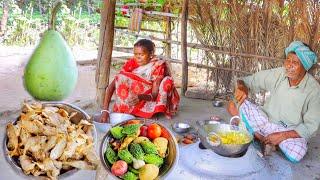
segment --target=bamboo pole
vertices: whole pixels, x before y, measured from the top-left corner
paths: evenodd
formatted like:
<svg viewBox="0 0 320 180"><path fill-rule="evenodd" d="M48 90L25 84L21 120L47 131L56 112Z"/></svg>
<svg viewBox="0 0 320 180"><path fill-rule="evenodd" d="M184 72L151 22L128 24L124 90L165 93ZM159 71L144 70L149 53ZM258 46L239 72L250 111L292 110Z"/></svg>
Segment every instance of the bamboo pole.
<svg viewBox="0 0 320 180"><path fill-rule="evenodd" d="M112 56L113 45L114 37L114 30L115 10L116 0L104 0L104 6L103 10L101 14L101 22L99 43L99 47L97 60L98 60L97 64L96 75L96 100L98 105L102 108L105 94L105 91L109 83L110 67Z"/></svg>
<svg viewBox="0 0 320 180"><path fill-rule="evenodd" d="M122 7L120 6L126 5L130 7L133 6L131 7L143 6L146 4L144 3L138 3L140 2L134 3L123 3L120 2L116 3L117 8L118 7ZM152 7L159 6L157 7L162 6L162 4L156 3L153 3L148 5L151 5Z"/></svg>
<svg viewBox="0 0 320 180"><path fill-rule="evenodd" d="M169 17L165 17L165 22L164 20L165 26L165 39L167 40L171 40L172 36L171 38L171 22L172 24L171 19L173 18ZM162 42L165 43L165 50L164 48L165 55L167 58L171 58L171 43L167 42ZM170 10L170 6L168 3L165 7L165 11L166 13L170 13L171 12ZM172 72L172 66L171 62L166 63L168 64L169 71Z"/></svg>
<svg viewBox="0 0 320 180"><path fill-rule="evenodd" d="M180 17L174 14L166 12L152 11L146 11L146 10L142 12L146 15L157 17L162 16L166 17L177 18L179 19ZM132 9L128 9L124 10L121 9L123 11L128 13L132 13L133 11ZM117 8L118 11L120 8Z"/></svg>
<svg viewBox="0 0 320 180"><path fill-rule="evenodd" d="M188 66L187 47L187 28L188 22L187 24L188 18L188 0L183 0L182 12L181 17L181 50L182 68L182 82L181 95L184 96L185 96L185 92L187 91L188 81Z"/></svg>
<svg viewBox="0 0 320 180"><path fill-rule="evenodd" d="M165 33L165 31L155 30L142 28L141 27L140 32L143 31L148 32L161 33ZM126 26L127 27L123 26L115 26L116 31L118 29L123 29L128 30L128 27Z"/></svg>
<svg viewBox="0 0 320 180"><path fill-rule="evenodd" d="M188 63L188 67L192 67L204 69L216 70L220 70L233 72L240 73L247 75L253 74L253 73L245 71L229 68L220 67L216 67L202 64L196 63ZM125 61L133 56L121 56L119 57L112 57L112 60L118 61L116 62L120 64L125 62L127 62ZM161 59L166 60L166 61L171 63L182 64L182 61L178 59L168 58L164 56L156 56L159 57ZM91 65L96 63L96 61L94 60L84 60L86 61L80 61L76 63L79 65L83 65L81 66L87 65Z"/></svg>
<svg viewBox="0 0 320 180"><path fill-rule="evenodd" d="M166 13L155 11L144 11L144 14L154 16L161 16L175 18L180 18L176 15L171 13L168 13L164 12Z"/></svg>
<svg viewBox="0 0 320 180"><path fill-rule="evenodd" d="M199 49L210 52L215 53L223 54L227 54L231 56L239 56L244 57L261 59L265 60L269 60L278 61L282 62L284 59L275 57L264 56L260 55L246 53L242 53L232 52L224 49L224 48L216 46L205 46L201 44L191 43L187 43L187 47ZM121 31L121 33L122 33L138 37L150 39L155 41L159 41L174 44L181 45L181 42L172 40L168 40L160 38L154 36L150 36L142 35L140 34L127 31L124 31L119 29L116 31Z"/></svg>
<svg viewBox="0 0 320 180"><path fill-rule="evenodd" d="M171 40L171 19L170 17L166 17L165 26L165 39L167 40ZM171 43L165 42L165 53L166 57L171 58ZM168 5L166 5L165 10L165 12L170 13L170 6Z"/></svg>

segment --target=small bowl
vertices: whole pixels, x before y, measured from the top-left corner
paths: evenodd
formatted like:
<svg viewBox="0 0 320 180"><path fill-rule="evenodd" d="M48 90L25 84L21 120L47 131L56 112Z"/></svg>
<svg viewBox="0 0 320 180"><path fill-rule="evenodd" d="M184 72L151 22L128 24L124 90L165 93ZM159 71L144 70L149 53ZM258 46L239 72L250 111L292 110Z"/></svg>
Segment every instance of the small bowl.
<svg viewBox="0 0 320 180"><path fill-rule="evenodd" d="M214 100L212 103L214 107L222 107L223 106L223 102L219 100Z"/></svg>
<svg viewBox="0 0 320 180"><path fill-rule="evenodd" d="M103 123L95 121L93 121L93 123L97 129L98 131L103 132L107 132L112 126L112 124L108 123Z"/></svg>
<svg viewBox="0 0 320 180"><path fill-rule="evenodd" d="M128 120L136 118L132 115L123 113L117 113L111 112L113 113L109 113L110 121L110 123L101 123L100 120L101 115L100 113L94 114L92 118L93 118L93 123L97 129L101 132L107 132L114 124L118 124L119 123Z"/></svg>
<svg viewBox="0 0 320 180"><path fill-rule="evenodd" d="M175 132L180 133L185 133L189 131L191 127L188 123L178 122L177 122L173 124L172 127Z"/></svg>

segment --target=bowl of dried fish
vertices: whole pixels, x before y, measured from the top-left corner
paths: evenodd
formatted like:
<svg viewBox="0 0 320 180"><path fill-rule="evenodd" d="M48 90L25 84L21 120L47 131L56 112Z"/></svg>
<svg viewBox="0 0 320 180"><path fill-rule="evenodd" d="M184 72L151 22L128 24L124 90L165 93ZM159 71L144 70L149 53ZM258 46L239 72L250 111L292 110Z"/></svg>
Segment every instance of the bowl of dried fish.
<svg viewBox="0 0 320 180"><path fill-rule="evenodd" d="M173 171L177 164L179 156L179 150L177 142L173 134L164 126L158 122L154 121L148 121L135 119L122 122L115 125L110 129L103 139L100 149L100 156L103 162L105 168L113 178L120 179L138 179L143 180L164 179Z"/></svg>
<svg viewBox="0 0 320 180"><path fill-rule="evenodd" d="M17 173L25 178L26 176L33 177L38 176L43 177L47 177L51 179L66 177L76 173L78 169L95 170L99 161L94 149L94 145L97 138L95 126L90 121L89 115L79 108L71 104L58 102L49 102L47 103L42 103L24 104L20 116L14 121L7 124L6 129L6 136L4 140L4 147L7 160Z"/></svg>

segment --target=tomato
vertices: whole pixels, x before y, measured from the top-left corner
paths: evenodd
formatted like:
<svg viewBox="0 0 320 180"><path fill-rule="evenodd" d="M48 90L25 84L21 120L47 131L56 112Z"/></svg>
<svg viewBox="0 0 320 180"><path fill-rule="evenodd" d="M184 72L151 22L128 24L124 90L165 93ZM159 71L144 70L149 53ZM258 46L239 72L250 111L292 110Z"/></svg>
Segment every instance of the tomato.
<svg viewBox="0 0 320 180"><path fill-rule="evenodd" d="M148 127L146 126L141 126L140 129L140 135L138 136L142 136L147 137L147 135L148 131L147 133Z"/></svg>
<svg viewBox="0 0 320 180"><path fill-rule="evenodd" d="M166 138L166 139L170 139L170 134L165 128L161 127L161 135L159 136Z"/></svg>
<svg viewBox="0 0 320 180"><path fill-rule="evenodd" d="M147 132L148 136L150 139L154 139L158 137L160 137L161 133L161 128L158 124L154 123L150 125L149 124Z"/></svg>

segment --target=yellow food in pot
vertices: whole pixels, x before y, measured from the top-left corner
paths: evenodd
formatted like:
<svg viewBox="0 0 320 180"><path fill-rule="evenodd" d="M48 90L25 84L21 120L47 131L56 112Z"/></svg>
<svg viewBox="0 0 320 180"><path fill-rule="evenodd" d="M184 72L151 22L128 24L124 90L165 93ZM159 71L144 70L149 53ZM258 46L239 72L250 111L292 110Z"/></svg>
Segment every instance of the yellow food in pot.
<svg viewBox="0 0 320 180"><path fill-rule="evenodd" d="M218 133L216 134L220 137L222 145L223 144L245 144L250 142L250 137L246 134L242 132L237 132L233 131L231 132L222 133ZM215 142L217 141L217 137L213 135L211 136L209 136L210 141Z"/></svg>

